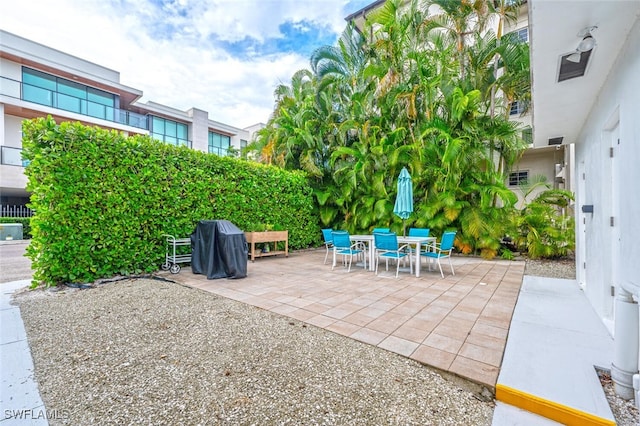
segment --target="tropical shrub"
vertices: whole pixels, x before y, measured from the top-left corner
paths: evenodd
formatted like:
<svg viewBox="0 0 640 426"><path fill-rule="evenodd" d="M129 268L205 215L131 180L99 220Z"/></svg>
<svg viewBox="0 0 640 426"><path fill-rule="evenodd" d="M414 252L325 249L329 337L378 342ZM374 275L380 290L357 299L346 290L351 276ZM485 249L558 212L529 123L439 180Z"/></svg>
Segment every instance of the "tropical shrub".
<svg viewBox="0 0 640 426"><path fill-rule="evenodd" d="M531 201L518 215L514 216L515 236L514 241L521 251L527 253L530 258L554 258L566 256L575 249L575 220L573 216L562 214L562 209L566 209L573 198L573 194L569 191L556 189L550 189L542 192Z"/></svg>
<svg viewBox="0 0 640 426"><path fill-rule="evenodd" d="M367 232L377 226L388 227L399 234L405 226L429 227L437 237L446 229L457 229L456 247L464 253L476 253L488 258L496 256L515 208L516 196L505 186L505 174L526 148L520 124L509 120L510 103L517 99L527 99L530 87L528 45L487 29L485 24L495 18L502 23L517 16L519 2L500 0L488 3L441 0L418 1L388 0L367 17L368 27L361 32L348 25L335 46L321 46L310 56L311 68L296 71L289 85L281 85L275 90L276 107L271 118L252 147L258 160L292 170L302 169L310 175L322 227L343 228L352 232ZM405 222L393 214L397 176L405 166L413 178L414 214Z"/></svg>
<svg viewBox="0 0 640 426"><path fill-rule="evenodd" d="M118 132L66 122L58 124L50 117L23 122L23 139L24 157L31 162L25 170L31 195L31 207L37 212L31 221L33 239L27 251L34 270L34 284L54 285L66 282L91 282L97 278L155 271L163 261L165 252L163 233L185 238L193 232L199 219L227 219L244 229L258 223L274 224L289 230L290 248L302 248L319 243L321 233L314 212L312 193L303 172L293 172L229 157L220 157L185 148L161 144L147 136L138 135L127 137Z"/></svg>

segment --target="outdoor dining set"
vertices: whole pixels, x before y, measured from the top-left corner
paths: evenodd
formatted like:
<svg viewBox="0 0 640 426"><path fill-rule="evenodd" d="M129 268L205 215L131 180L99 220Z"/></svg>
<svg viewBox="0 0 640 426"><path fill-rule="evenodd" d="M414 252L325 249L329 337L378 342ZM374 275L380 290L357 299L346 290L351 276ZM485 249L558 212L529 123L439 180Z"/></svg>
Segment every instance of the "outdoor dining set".
<svg viewBox="0 0 640 426"><path fill-rule="evenodd" d="M326 249L325 260L325 265L330 253L332 253L332 270L341 256L343 265L350 271L354 257L365 268L378 274L380 259L384 259L386 271L388 269L390 260L395 263L397 279L400 270L400 263L409 262L409 273L420 276L421 258L429 259L429 270L433 262L437 263L442 277L444 277L441 263L441 259L448 259L452 274L456 275L450 258L456 233L455 231L444 232L439 244L435 237L429 236L429 228L410 228L407 236L400 236L386 228L374 228L371 234L356 234L352 235L347 231L328 229L322 229Z"/></svg>
<svg viewBox="0 0 640 426"><path fill-rule="evenodd" d="M452 274L455 275L451 259L451 255L456 235L455 231L444 232L439 243L435 237L429 236L430 228L410 228L407 235L400 236L386 228L374 228L371 234L353 235L346 231L327 228L322 230L326 249L325 264L331 251L333 253L332 270L335 269L338 256L342 256L342 263L350 272L354 257L360 261L365 269L378 273L380 259L384 259L387 272L390 260L396 263L396 279L400 270L400 263L409 260L409 273L419 277L422 257L429 259L429 270L433 262L437 263L442 277L444 278L441 262L442 259L448 259ZM397 193L393 213L403 220L403 230L405 220L409 218L413 212L413 189L411 177L407 169L403 166L397 181Z"/></svg>

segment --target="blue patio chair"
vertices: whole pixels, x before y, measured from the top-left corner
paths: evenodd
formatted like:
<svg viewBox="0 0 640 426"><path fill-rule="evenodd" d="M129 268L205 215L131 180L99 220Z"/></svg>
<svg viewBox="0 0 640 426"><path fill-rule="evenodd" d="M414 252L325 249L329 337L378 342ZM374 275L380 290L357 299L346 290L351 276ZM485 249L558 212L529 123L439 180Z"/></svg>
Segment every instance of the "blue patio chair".
<svg viewBox="0 0 640 426"><path fill-rule="evenodd" d="M456 234L457 233L453 231L443 233L440 244L436 244L435 246L431 246L431 250L420 254L424 256L431 260L436 260L438 264L442 276L444 279L444 276L441 265L441 259L448 257L452 275L456 275L455 274L451 261L451 255Z"/></svg>
<svg viewBox="0 0 640 426"><path fill-rule="evenodd" d="M390 232L390 228L374 228L372 232L372 234L379 233L388 233Z"/></svg>
<svg viewBox="0 0 640 426"><path fill-rule="evenodd" d="M384 257L386 265L386 269L388 272L388 263L389 259L394 259L396 262L396 278L398 277L400 262L401 259L409 258L410 266L410 273L413 273L412 257L408 251L407 252L408 245L399 246L397 239L397 235L394 233L374 233L374 238L376 254L376 264L375 273L378 274L379 259Z"/></svg>
<svg viewBox="0 0 640 426"><path fill-rule="evenodd" d="M330 228L326 229L322 229L323 236L326 249L324 264L326 264L330 250L333 248L333 238L332 234L333 230Z"/></svg>
<svg viewBox="0 0 640 426"><path fill-rule="evenodd" d="M408 236L411 237L429 237L430 229L428 228L410 228L409 231Z"/></svg>
<svg viewBox="0 0 640 426"><path fill-rule="evenodd" d="M335 268L337 255L341 255L343 258L343 265L346 265L346 259L349 258L348 268L348 272L350 272L353 257L357 257L362 256L364 267L366 270L366 257L365 253L366 249L363 243L359 242L352 243L348 231L332 231L333 251L333 259L332 270Z"/></svg>
<svg viewBox="0 0 640 426"><path fill-rule="evenodd" d="M423 238L429 237L430 232L430 228L410 228L408 234L409 237L425 237ZM421 246L421 253L427 252L426 251L430 248L427 246ZM409 246L409 250L411 253L415 253L415 249Z"/></svg>

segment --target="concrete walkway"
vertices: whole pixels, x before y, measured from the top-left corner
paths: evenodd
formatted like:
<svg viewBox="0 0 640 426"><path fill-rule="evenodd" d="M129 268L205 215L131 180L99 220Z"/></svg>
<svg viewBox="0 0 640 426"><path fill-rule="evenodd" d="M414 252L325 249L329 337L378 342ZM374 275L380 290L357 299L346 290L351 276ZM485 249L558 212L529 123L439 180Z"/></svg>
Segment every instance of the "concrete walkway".
<svg viewBox="0 0 640 426"><path fill-rule="evenodd" d="M613 359L613 340L575 280L565 280L525 276L513 317L501 370L496 387L496 399L565 424L586 425L615 425L615 420L601 386L595 367L609 369ZM506 414L509 408L499 404L494 419L494 425L537 424L512 422Z"/></svg>
<svg viewBox="0 0 640 426"><path fill-rule="evenodd" d="M4 426L15 425L47 425L45 406L40 396L37 384L34 375L34 366L24 326L18 306L9 304L14 291L30 285L30 279L0 284L0 322L2 331L0 335L0 363L2 370L0 381L0 425Z"/></svg>

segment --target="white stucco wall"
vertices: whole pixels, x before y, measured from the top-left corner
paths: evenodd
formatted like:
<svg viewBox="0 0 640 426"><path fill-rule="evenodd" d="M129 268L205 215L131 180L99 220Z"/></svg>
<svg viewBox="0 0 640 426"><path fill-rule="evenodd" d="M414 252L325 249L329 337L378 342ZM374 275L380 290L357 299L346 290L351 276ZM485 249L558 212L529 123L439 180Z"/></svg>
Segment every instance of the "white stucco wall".
<svg viewBox="0 0 640 426"><path fill-rule="evenodd" d="M22 65L4 58L0 58L0 76L14 80L18 81L22 81Z"/></svg>
<svg viewBox="0 0 640 426"><path fill-rule="evenodd" d="M639 221L640 203L637 188L640 178L640 118L640 24L637 20L608 78L594 104L576 145L576 185L577 189L576 214L578 249L576 255L578 279L595 309L611 331L613 318L613 299L610 286L622 286L630 290L640 290L640 269L637 265L640 259L640 225ZM594 205L594 214L582 213L581 206ZM614 150L613 160L609 155L609 149L613 144ZM609 224L612 216L614 227ZM619 133L620 145L616 140ZM592 60L599 60L596 54Z"/></svg>
<svg viewBox="0 0 640 426"><path fill-rule="evenodd" d="M4 137L1 145L19 148L23 147L22 146L22 118L10 115L4 115Z"/></svg>

